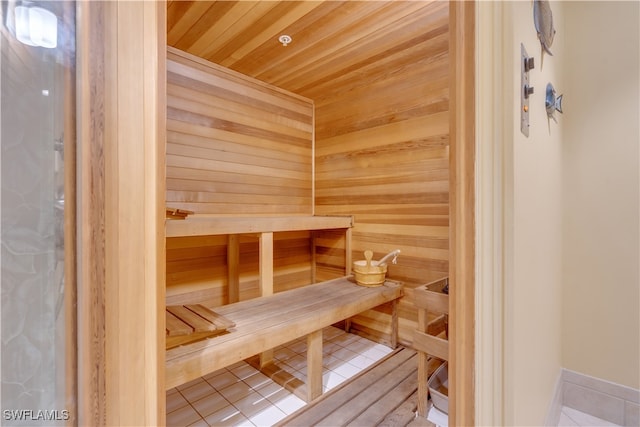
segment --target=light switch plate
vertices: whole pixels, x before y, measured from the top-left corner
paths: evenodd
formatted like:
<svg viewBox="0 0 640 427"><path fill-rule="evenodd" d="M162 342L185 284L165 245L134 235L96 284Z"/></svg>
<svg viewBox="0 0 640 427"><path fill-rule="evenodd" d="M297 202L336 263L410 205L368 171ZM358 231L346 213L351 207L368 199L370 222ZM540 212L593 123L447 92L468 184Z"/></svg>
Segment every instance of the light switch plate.
<svg viewBox="0 0 640 427"><path fill-rule="evenodd" d="M521 69L521 83L520 88L521 102L520 113L521 131L525 136L529 137L529 98L533 91L533 87L530 86L529 74L529 70L533 68L533 58L529 57L523 44L521 42L521 57L520 61Z"/></svg>

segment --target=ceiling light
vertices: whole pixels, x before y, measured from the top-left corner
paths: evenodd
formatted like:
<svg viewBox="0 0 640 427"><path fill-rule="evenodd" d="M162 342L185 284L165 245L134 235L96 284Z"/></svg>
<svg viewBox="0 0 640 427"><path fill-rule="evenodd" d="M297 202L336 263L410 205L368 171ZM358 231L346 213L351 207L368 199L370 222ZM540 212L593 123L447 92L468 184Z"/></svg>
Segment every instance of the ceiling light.
<svg viewBox="0 0 640 427"><path fill-rule="evenodd" d="M30 46L38 46L48 48L55 48L57 45L57 18L55 14L43 8L26 3L22 3L21 5L17 5L14 10L15 16L15 34L17 39L21 42Z"/></svg>
<svg viewBox="0 0 640 427"><path fill-rule="evenodd" d="M292 40L291 36L284 34L279 37L278 41L284 45L282 46L287 46L288 44L292 42Z"/></svg>

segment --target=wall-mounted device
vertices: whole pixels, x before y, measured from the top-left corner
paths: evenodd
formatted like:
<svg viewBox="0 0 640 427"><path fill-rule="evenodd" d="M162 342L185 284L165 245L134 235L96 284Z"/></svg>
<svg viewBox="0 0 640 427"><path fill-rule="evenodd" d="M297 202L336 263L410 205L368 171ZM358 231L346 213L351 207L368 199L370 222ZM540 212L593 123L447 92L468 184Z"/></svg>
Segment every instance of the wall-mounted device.
<svg viewBox="0 0 640 427"><path fill-rule="evenodd" d="M520 88L521 100L521 131L525 136L529 137L529 97L534 93L534 89L530 84L529 75L529 71L534 68L534 61L533 57L529 57L522 42L521 44L521 84Z"/></svg>
<svg viewBox="0 0 640 427"><path fill-rule="evenodd" d="M549 131L550 133L550 121L549 119L553 119L557 124L557 120L555 116L556 111L563 113L562 108L562 101L563 95L556 96L556 91L552 84L548 83L546 87L545 103L545 107L547 114L548 118Z"/></svg>

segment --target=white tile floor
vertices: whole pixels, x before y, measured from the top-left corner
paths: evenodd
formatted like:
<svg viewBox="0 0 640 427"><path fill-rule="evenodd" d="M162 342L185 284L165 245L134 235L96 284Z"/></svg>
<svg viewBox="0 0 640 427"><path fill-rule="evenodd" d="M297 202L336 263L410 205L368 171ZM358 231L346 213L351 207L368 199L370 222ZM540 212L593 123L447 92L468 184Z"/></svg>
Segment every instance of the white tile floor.
<svg viewBox="0 0 640 427"><path fill-rule="evenodd" d="M561 412L560 421L559 419L558 427L564 427L575 426L584 427L607 426L617 426L617 425L601 419L579 411L575 409L563 406Z"/></svg>
<svg viewBox="0 0 640 427"><path fill-rule="evenodd" d="M167 391L167 426L270 426L305 405L304 401L285 389L245 362L240 362ZM323 329L323 391L331 389L370 366L391 352L390 348L333 327ZM274 349L274 357L281 368L306 383L306 338L301 338Z"/></svg>

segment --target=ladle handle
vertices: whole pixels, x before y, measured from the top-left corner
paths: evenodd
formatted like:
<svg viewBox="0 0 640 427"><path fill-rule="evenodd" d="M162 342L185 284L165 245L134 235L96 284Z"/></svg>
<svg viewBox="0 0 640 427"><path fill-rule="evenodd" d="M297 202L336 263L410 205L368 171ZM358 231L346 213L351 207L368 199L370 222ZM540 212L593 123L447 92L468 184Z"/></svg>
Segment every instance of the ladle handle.
<svg viewBox="0 0 640 427"><path fill-rule="evenodd" d="M371 268L371 261L373 256L373 252L370 250L366 250L364 253L364 254L366 261L366 266L368 270Z"/></svg>

